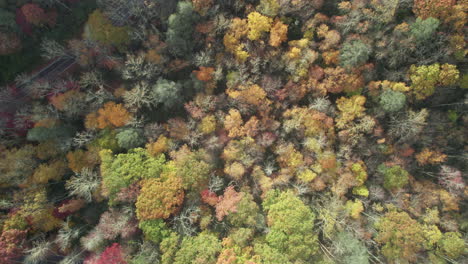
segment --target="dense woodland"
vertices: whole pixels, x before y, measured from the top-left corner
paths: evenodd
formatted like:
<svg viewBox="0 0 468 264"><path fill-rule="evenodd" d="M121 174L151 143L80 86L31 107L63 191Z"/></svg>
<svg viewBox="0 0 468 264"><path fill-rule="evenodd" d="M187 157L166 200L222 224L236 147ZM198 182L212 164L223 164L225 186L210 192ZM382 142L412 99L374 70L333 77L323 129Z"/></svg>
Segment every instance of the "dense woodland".
<svg viewBox="0 0 468 264"><path fill-rule="evenodd" d="M0 0L0 263L121 264L388 264L468 264L468 213L467 160L468 90L466 35L468 0L133 0Z"/></svg>

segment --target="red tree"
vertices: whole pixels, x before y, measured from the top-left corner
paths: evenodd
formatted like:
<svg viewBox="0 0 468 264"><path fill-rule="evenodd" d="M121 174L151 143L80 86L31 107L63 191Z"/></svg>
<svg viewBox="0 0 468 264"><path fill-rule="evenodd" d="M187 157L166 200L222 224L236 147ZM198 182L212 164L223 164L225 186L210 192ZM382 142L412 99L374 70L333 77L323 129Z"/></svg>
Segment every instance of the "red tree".
<svg viewBox="0 0 468 264"><path fill-rule="evenodd" d="M204 189L206 190L201 191L201 197L203 202L212 206L214 206L218 203L219 199L219 197L213 192L208 189Z"/></svg>
<svg viewBox="0 0 468 264"><path fill-rule="evenodd" d="M21 49L21 41L19 37L15 34L9 33L0 32L0 55L8 55L18 51Z"/></svg>
<svg viewBox="0 0 468 264"><path fill-rule="evenodd" d="M222 221L225 216L229 215L229 214L237 211L237 206L239 202L240 202L244 195L244 193L236 192L233 186L230 186L225 189L224 195L219 198L219 202L216 205L216 217L218 221Z"/></svg>
<svg viewBox="0 0 468 264"><path fill-rule="evenodd" d="M32 36L32 25L27 21L26 17L22 11L22 9L17 9L16 11L16 15L15 20L17 24L18 24L22 31L24 33L30 36L31 34Z"/></svg>
<svg viewBox="0 0 468 264"><path fill-rule="evenodd" d="M117 243L115 243L111 246L107 247L101 255L98 260L93 263L94 264L127 264L123 256L121 246Z"/></svg>
<svg viewBox="0 0 468 264"><path fill-rule="evenodd" d="M36 26L41 24L45 21L46 17L44 10L36 4L32 3L29 3L24 5L20 8L25 17L27 22Z"/></svg>
<svg viewBox="0 0 468 264"><path fill-rule="evenodd" d="M22 231L13 229L11 230L7 230L2 233L0 237L0 263L5 264L10 264L17 263L18 258L20 257L23 250L21 245L26 237L27 231Z"/></svg>

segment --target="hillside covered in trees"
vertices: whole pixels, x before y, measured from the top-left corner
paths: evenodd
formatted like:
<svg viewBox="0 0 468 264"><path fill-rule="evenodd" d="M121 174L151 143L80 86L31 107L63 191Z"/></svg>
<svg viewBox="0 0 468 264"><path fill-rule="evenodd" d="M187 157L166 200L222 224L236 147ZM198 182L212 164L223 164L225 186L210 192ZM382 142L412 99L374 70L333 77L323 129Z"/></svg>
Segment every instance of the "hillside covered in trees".
<svg viewBox="0 0 468 264"><path fill-rule="evenodd" d="M468 83L466 49L468 0L111 0L0 0L0 264L381 264L468 264L468 144Z"/></svg>

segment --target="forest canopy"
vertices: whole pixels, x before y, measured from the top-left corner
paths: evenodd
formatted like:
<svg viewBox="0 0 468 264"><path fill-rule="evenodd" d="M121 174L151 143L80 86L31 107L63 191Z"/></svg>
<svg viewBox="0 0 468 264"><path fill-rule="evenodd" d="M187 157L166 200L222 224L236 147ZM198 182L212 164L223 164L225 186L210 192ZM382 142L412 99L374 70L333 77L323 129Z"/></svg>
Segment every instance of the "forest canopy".
<svg viewBox="0 0 468 264"><path fill-rule="evenodd" d="M173 0L0 0L0 264L9 264L323 264L468 264L468 207L467 164L468 90L466 35L468 0Z"/></svg>

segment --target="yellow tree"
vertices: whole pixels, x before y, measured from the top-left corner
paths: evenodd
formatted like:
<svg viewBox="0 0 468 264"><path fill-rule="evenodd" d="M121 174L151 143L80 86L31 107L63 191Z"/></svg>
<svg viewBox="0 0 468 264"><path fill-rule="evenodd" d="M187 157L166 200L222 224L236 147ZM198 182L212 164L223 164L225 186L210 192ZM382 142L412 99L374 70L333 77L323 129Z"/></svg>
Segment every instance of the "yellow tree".
<svg viewBox="0 0 468 264"><path fill-rule="evenodd" d="M86 26L85 31L85 35L91 39L102 43L108 45L114 45L121 48L130 41L129 32L128 27L117 27L113 25L110 20L106 18L102 12L97 8L89 17Z"/></svg>
<svg viewBox="0 0 468 264"><path fill-rule="evenodd" d="M226 92L228 96L240 103L245 104L256 107L261 107L263 108L268 106L272 102L266 98L267 93L259 86L253 83L253 85L243 86L239 86L235 88L229 88Z"/></svg>
<svg viewBox="0 0 468 264"><path fill-rule="evenodd" d="M336 120L336 126L339 128L343 128L347 126L354 120L361 117L365 115L365 109L364 105L366 101L366 97L359 95L355 95L350 98L342 97L337 100L337 107L340 113Z"/></svg>
<svg viewBox="0 0 468 264"><path fill-rule="evenodd" d="M247 17L248 21L247 26L249 30L247 37L251 40L255 40L259 39L262 35L262 34L270 31L272 22L273 22L271 18L264 16L257 12L251 12Z"/></svg>

